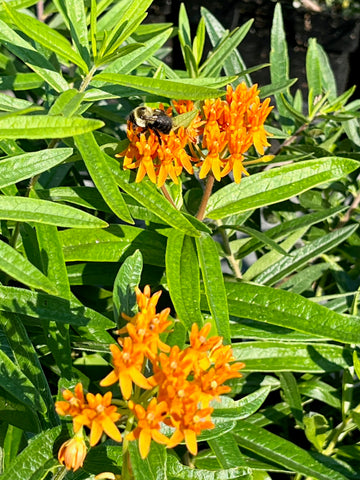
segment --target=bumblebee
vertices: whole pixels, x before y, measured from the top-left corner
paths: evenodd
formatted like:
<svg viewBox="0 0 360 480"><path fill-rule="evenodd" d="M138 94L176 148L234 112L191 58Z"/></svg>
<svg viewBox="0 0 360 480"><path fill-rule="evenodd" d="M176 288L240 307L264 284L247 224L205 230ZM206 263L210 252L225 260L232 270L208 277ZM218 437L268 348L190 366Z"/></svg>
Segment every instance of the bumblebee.
<svg viewBox="0 0 360 480"><path fill-rule="evenodd" d="M159 143L161 143L160 133L169 134L173 126L173 122L171 117L166 114L163 110L159 109L153 109L146 106L138 107L132 111L129 117L129 121L134 125L142 128L146 130L151 130L155 133L159 140Z"/></svg>

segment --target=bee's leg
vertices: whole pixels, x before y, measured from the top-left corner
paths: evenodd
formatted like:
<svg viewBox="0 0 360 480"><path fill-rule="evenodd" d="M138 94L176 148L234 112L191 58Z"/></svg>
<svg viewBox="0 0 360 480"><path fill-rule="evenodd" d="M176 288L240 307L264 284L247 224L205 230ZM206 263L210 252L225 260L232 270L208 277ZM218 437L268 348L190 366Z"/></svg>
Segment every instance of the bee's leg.
<svg viewBox="0 0 360 480"><path fill-rule="evenodd" d="M153 131L158 138L159 144L162 145L162 141L159 131L156 129L152 128Z"/></svg>

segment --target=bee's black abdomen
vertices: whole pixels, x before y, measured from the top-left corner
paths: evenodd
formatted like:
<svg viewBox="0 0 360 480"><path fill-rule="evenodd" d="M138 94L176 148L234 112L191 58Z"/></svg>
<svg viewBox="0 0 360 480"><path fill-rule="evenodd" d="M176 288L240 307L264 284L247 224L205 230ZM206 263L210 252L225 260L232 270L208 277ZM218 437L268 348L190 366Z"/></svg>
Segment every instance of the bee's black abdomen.
<svg viewBox="0 0 360 480"><path fill-rule="evenodd" d="M154 110L154 111L152 120L148 122L150 128L151 128L165 134L169 134L173 126L172 118L168 116L165 112L159 109Z"/></svg>

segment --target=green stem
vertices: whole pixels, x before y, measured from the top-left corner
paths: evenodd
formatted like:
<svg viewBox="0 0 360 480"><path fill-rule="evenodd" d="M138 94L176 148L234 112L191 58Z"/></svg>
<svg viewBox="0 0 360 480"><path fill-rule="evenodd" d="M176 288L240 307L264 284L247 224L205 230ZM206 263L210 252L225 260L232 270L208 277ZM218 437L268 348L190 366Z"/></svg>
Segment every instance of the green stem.
<svg viewBox="0 0 360 480"><path fill-rule="evenodd" d="M224 249L227 256L226 257L227 260L234 273L236 278L240 279L242 278L242 274L240 268L239 263L236 259L231 250L229 239L225 229L223 228L219 228L219 232L222 238L223 244ZM216 222L218 226L219 226L223 225L220 219Z"/></svg>
<svg viewBox="0 0 360 480"><path fill-rule="evenodd" d="M89 72L84 78L80 86L79 91L81 93L83 93L86 89L93 77L97 67L94 65L93 65Z"/></svg>
<svg viewBox="0 0 360 480"><path fill-rule="evenodd" d="M201 202L196 218L201 221L202 221L205 215L206 207L209 199L211 195L214 183L215 178L212 172L210 172L207 178L206 186L205 189Z"/></svg>

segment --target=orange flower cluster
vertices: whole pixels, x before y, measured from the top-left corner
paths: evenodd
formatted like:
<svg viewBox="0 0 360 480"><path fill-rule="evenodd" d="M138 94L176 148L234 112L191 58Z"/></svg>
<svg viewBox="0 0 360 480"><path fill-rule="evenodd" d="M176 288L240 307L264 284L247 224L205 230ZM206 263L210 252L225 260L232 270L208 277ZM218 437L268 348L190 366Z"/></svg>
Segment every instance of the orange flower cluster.
<svg viewBox="0 0 360 480"><path fill-rule="evenodd" d="M91 392L84 396L82 384L78 383L75 388L74 394L69 390L65 389L62 393L64 400L56 402L56 410L58 414L63 416L70 415L73 417L73 428L75 433L75 437L64 443L59 450L58 457L59 461L65 465L68 470L73 469L74 471L82 465L86 454L86 446L81 434L82 427L85 426L90 429L90 446L96 445L99 441L103 432L116 441L121 442L122 438L120 432L115 424L119 420L121 415L117 411L117 406L111 405L112 393L108 392L103 396L100 394L93 395Z"/></svg>
<svg viewBox="0 0 360 480"><path fill-rule="evenodd" d="M151 440L171 448L184 441L192 454L197 455L197 436L205 429L210 429L214 427L210 417L213 410L209 403L222 394L230 391L230 387L223 384L229 379L241 377L239 370L245 366L242 362L235 363L230 345L222 345L222 338L217 336L207 339L211 328L210 322L200 329L195 323L191 329L189 346L182 350L177 346L171 347L161 341L159 335L169 330L171 323L168 318L170 311L169 307L157 314L156 309L161 291L151 296L150 286L146 286L143 293L137 288L136 293L139 312L133 317L123 316L129 323L117 333L127 335L118 338L118 345L111 345L113 369L99 384L104 387L118 382L124 399L128 401L129 416L137 419L137 425L126 437L127 441L138 439L141 458L148 456ZM121 441L121 435L115 424L121 416L115 412L116 407L111 405L111 393L107 392L104 396L88 394L85 399L81 384L77 384L74 395L68 389L63 392L64 401L57 402L56 407L58 413L62 415L71 415L73 419L74 431L78 432L83 425L90 428L90 445L96 445L103 431L116 441ZM170 439L160 431L162 423L173 428L173 433ZM149 377L144 376L146 361L151 363L153 375Z"/></svg>
<svg viewBox="0 0 360 480"><path fill-rule="evenodd" d="M270 98L261 103L259 97L259 91L256 84L249 88L244 83L240 83L235 90L228 86L225 101L219 98L206 100L195 117L186 128L182 126L171 130L168 135L161 133L156 134L153 130L135 126L129 121L127 135L130 143L126 150L115 156L124 158L123 169L138 169L136 178L136 182L140 182L147 173L151 181L161 187L169 176L176 183L184 167L191 175L193 171L192 161L200 170L200 178L206 177L211 170L217 181L233 171L235 182L239 183L243 174L248 175L243 163L245 154L253 144L260 155L264 155L264 147L269 146L267 139L268 132L264 129L264 122L272 109L269 105ZM193 101L172 101L172 107L167 110L168 115L172 114L173 109L179 114L190 112L195 108ZM202 152L197 146L201 141Z"/></svg>

